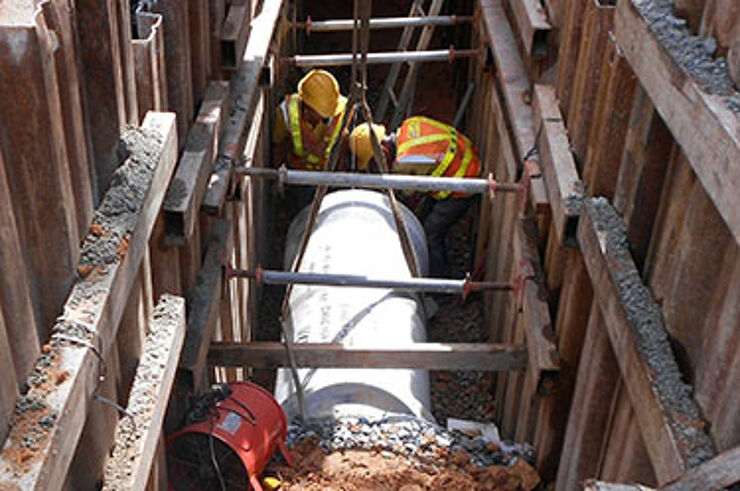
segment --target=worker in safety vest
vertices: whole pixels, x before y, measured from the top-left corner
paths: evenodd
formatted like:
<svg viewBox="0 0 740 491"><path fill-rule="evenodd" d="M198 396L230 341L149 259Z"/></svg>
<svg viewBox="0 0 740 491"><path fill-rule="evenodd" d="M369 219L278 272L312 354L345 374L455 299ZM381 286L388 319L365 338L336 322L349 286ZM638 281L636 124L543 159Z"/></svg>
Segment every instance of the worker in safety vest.
<svg viewBox="0 0 740 491"><path fill-rule="evenodd" d="M285 162L290 169L307 170L325 170L332 150L341 140L340 132L342 119L348 99L341 95L338 83L332 74L324 70L311 70L299 81L297 93L287 95L276 110L272 139L273 143L273 160L278 166ZM291 207L299 209L309 203L313 195L313 187L293 186L288 188L288 200Z"/></svg>
<svg viewBox="0 0 740 491"><path fill-rule="evenodd" d="M392 173L441 177L478 177L481 169L481 163L475 146L470 139L451 126L423 116L415 116L405 120L395 134L386 135L385 126L374 124L373 129L381 144ZM430 274L434 277L444 277L449 275L445 243L445 236L449 228L463 215L470 205L471 198L468 194L443 192L429 192L417 211L427 236L430 260ZM350 136L349 146L352 153L357 157L359 169L367 169L373 156L368 122L355 127Z"/></svg>

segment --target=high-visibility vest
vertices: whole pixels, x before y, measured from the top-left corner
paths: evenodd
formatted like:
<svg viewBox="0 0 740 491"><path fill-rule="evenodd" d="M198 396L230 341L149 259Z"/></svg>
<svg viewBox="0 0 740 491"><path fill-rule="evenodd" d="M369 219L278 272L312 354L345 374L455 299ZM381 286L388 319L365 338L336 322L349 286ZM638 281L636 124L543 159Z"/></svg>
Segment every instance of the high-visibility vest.
<svg viewBox="0 0 740 491"><path fill-rule="evenodd" d="M435 177L479 177L481 165L475 146L469 138L459 132L453 127L423 116L415 116L405 120L398 131L396 159L400 161L413 156L426 156L438 163L429 174ZM460 193L452 193L448 191L440 191L431 193L436 199L444 199L451 195L459 197L467 195Z"/></svg>
<svg viewBox="0 0 740 491"><path fill-rule="evenodd" d="M327 164L332 149L339 139L342 118L345 108L343 107L329 120L326 133L323 139L317 139L313 132L313 127L301 118L300 105L300 98L298 94L292 94L286 96L280 106L284 121L291 135L292 148L290 154L289 167L294 169L317 170L323 170ZM344 100L339 102L344 105Z"/></svg>

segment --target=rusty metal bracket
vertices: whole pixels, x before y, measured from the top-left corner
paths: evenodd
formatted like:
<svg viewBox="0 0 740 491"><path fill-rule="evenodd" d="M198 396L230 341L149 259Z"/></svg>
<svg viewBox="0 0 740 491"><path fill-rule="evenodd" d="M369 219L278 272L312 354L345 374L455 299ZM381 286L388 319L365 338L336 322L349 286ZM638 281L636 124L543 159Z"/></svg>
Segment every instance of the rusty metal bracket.
<svg viewBox="0 0 740 491"><path fill-rule="evenodd" d="M523 312L524 294L526 281L535 277L535 271L530 261L526 259L521 259L519 266L519 273L512 282L512 289L516 296L517 312Z"/></svg>
<svg viewBox="0 0 740 491"><path fill-rule="evenodd" d="M537 161L529 159L531 160L525 160L523 164L523 173L519 183L521 187L519 197L519 212L520 218L525 217L526 206L529 196L532 178L539 177L541 176L541 171Z"/></svg>

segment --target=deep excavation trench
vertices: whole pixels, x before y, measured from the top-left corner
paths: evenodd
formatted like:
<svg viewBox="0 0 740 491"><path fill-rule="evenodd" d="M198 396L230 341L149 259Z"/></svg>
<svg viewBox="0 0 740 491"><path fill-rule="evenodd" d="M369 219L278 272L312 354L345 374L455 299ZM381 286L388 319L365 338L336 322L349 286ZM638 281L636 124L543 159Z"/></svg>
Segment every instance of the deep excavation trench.
<svg viewBox="0 0 740 491"><path fill-rule="evenodd" d="M495 372L455 371L430 371L431 411L437 423L401 417L378 421L359 418L313 422L305 426L291 425L288 442L297 458L297 467L288 467L277 457L264 474L279 479L284 490L415 490L535 489L541 481L533 465L533 448L526 444L493 443L478 431L448 431L446 427L449 417L491 424L496 418L494 396ZM434 296L438 311L427 323L427 339L431 342L489 342L489 332L484 320L482 293L474 293L465 299L452 295ZM464 86L459 79L464 66L441 63L426 63L420 69L411 115L420 114L448 122L453 121ZM451 229L446 240L450 277L459 279L475 269L474 260L478 205L477 199L467 212ZM254 332L258 341L276 341L280 339L279 317L285 286L264 285L259 306L259 325ZM273 189L276 206L269 260L273 268L281 269L289 219L281 196ZM324 36L314 33L300 52L342 52L341 35L331 34ZM372 107L378 99L388 66L374 65L369 69L367 97ZM395 36L375 36L381 39L373 43L372 50L395 50ZM257 371L254 376L260 383L274 390L275 371ZM323 4L326 13L311 13L313 18L339 18L342 9ZM349 69L343 67L332 71L339 81L344 94L349 83ZM292 91L303 72L290 69L284 85L286 91ZM438 30L432 44L441 46L455 36L453 31ZM395 5L381 15L406 15L405 6Z"/></svg>

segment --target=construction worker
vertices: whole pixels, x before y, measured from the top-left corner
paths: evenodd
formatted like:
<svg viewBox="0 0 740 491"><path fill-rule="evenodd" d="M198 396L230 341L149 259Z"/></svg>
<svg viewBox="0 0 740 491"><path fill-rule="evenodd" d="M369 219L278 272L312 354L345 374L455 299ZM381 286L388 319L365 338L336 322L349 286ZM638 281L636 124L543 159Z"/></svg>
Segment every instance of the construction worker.
<svg viewBox="0 0 740 491"><path fill-rule="evenodd" d="M300 81L297 93L287 95L276 110L273 134L273 160L278 166L285 162L290 169L307 170L325 170L332 150L341 139L340 133L342 117L348 100L341 95L338 83L332 74L324 70L310 70ZM287 198L289 206L292 210L299 210L311 201L313 194L313 187L303 186L290 186L287 190Z"/></svg>
<svg viewBox="0 0 740 491"><path fill-rule="evenodd" d="M392 173L441 177L479 177L481 163L474 145L471 140L453 127L427 117L415 116L405 120L395 134L386 135L385 126L376 124L372 128L381 144ZM471 196L460 193L443 192L429 192L417 211L426 233L429 247L430 275L434 277L448 277L449 271L445 243L445 237L449 228L463 215L470 205ZM373 157L370 135L370 125L366 122L356 127L350 135L349 146L352 153L357 157L359 170L367 169Z"/></svg>

